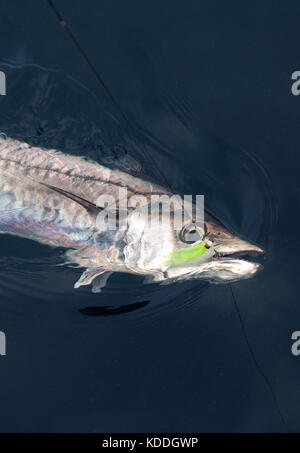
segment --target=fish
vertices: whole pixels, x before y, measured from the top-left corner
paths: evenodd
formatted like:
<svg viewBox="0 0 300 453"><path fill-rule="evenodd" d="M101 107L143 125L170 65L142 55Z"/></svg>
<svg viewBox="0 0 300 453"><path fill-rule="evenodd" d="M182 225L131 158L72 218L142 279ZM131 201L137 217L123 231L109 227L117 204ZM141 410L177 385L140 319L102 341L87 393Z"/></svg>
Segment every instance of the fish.
<svg viewBox="0 0 300 453"><path fill-rule="evenodd" d="M166 284L189 279L199 279L215 284L232 282L252 277L262 270L262 265L249 259L240 259L244 255L259 255L264 253L263 248L243 238L229 229L210 212L205 211L203 222L196 222L192 202L184 216L184 223L180 229L175 228L176 221L182 218L182 211L173 204L169 213L170 222L149 222L149 206L153 207L160 221L165 205L159 201L153 202L153 198L170 197L174 195L170 190L152 181L123 170L117 165L109 167L83 157L75 156L52 149L37 147L6 136L0 138L0 233L19 236L55 247L65 248L65 262L85 269L74 288L91 285L94 293L102 291L112 273L119 272L144 276L145 283L156 282Z"/></svg>

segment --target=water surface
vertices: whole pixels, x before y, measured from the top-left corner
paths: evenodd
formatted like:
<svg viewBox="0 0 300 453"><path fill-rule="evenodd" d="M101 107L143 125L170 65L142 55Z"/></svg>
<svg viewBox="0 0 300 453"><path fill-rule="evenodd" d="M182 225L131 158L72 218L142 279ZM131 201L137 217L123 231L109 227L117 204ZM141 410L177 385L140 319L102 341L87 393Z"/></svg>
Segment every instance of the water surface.
<svg viewBox="0 0 300 453"><path fill-rule="evenodd" d="M292 331L300 330L300 313L297 283L299 268L296 253L299 243L299 192L296 187L299 171L299 151L298 124L300 101L290 93L290 76L298 67L297 35L299 6L286 8L269 1L248 4L166 1L139 2L135 0L109 2L56 0L56 4L133 125L134 131L130 130L65 32L59 25L47 2L2 2L0 25L0 69L7 75L7 96L0 96L0 131L29 143L107 162L135 160L141 165L143 172L163 184L166 178L176 193L205 194L205 203L223 221L241 234L265 246L264 271L255 278L232 285L255 361L249 350L229 285L213 286L197 282L187 282L166 287L142 285L142 278L114 274L102 294L92 294L89 287L72 289L82 270L63 265L63 251L11 236L0 235L0 329L7 335L7 355L0 358L0 401L4 410L0 418L0 431L145 432L299 431L299 359L290 353Z"/></svg>

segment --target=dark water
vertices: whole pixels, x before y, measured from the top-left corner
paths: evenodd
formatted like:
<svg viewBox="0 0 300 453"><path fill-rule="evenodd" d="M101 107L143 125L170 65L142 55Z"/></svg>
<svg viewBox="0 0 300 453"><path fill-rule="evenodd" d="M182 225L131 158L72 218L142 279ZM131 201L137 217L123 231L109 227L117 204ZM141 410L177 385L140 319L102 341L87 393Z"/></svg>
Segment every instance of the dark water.
<svg viewBox="0 0 300 453"><path fill-rule="evenodd" d="M163 183L165 177L177 193L204 193L206 205L235 230L266 247L265 270L254 279L233 284L232 288L243 320L241 324L229 285L213 286L190 282L164 287L142 285L142 279L114 274L102 294L92 294L89 287L74 291L73 285L82 271L57 264L62 262L62 250L54 250L28 240L0 235L0 328L7 336L7 355L0 357L0 431L145 432L262 431L300 431L300 358L291 354L291 333L300 329L300 306L297 280L299 273L297 254L299 247L299 128L300 98L291 95L291 73L300 69L298 42L300 7L296 2L254 1L249 3L189 1L76 1L56 0L56 4L134 126L135 135L127 126L45 1L10 2L2 0L0 4L0 69L7 75L7 96L0 96L0 130L13 137L35 144L97 159L119 159L127 153L141 164L145 173Z"/></svg>

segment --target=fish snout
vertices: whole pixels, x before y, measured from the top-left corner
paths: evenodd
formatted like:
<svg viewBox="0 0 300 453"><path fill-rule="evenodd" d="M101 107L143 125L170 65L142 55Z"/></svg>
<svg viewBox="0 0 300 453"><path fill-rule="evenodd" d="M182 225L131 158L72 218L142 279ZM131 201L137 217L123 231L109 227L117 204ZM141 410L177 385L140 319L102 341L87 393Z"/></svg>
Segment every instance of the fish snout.
<svg viewBox="0 0 300 453"><path fill-rule="evenodd" d="M264 249L253 242L247 241L235 235L228 233L225 235L219 234L221 235L216 236L214 246L215 250L219 256L237 256L246 255L255 256L266 253Z"/></svg>

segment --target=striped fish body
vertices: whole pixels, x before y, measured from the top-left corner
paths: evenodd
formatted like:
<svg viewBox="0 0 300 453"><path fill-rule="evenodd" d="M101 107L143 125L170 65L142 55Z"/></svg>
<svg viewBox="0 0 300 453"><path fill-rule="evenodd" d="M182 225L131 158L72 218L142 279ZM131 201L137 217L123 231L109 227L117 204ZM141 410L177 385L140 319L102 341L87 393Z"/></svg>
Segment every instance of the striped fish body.
<svg viewBox="0 0 300 453"><path fill-rule="evenodd" d="M216 241L208 253L201 254L201 261L199 257L200 249L184 242L170 222L168 226L161 224L154 228L148 221L148 212L142 215L135 209L128 214L125 231L118 227L112 231L107 223L99 222L99 212L98 201L101 196L112 196L121 213L120 189L126 188L126 201L134 195L143 195L147 207L153 194L171 194L160 186L136 177L117 169L111 169L92 161L51 150L39 148L9 138L0 140L0 232L15 234L51 245L67 248L66 257L79 265L87 268L74 287L93 283L93 288L96 293L104 286L111 272L119 271L146 275L156 281L171 281L190 278L199 278L216 283L238 280L251 277L261 268L259 264L229 257L232 254L253 252L260 253L264 252L261 248L240 238L228 230L217 219L205 213L205 226L211 237L210 242ZM202 229L201 241L206 239ZM175 218L175 210L173 210L173 222Z"/></svg>
<svg viewBox="0 0 300 453"><path fill-rule="evenodd" d="M114 170L83 158L64 154L57 151L34 147L19 141L8 138L0 140L0 230L34 239L57 246L81 248L92 243L97 230L95 215L91 213L76 201L65 197L50 188L56 188L70 193L95 205L100 195L112 195L117 201L120 187L127 188L128 197L135 193L147 195L154 191L158 192L164 190L149 182L144 181L119 170Z"/></svg>

